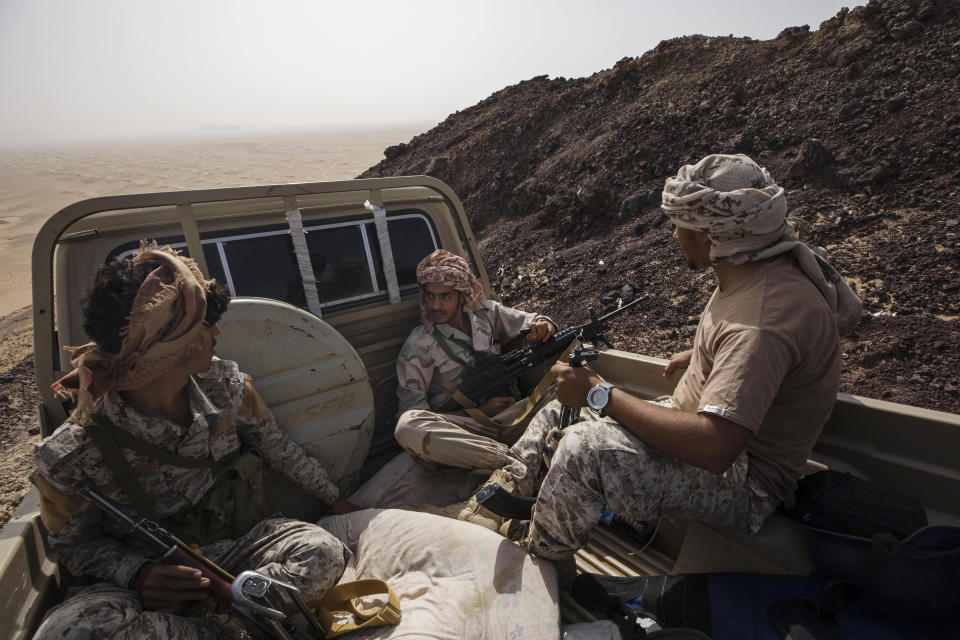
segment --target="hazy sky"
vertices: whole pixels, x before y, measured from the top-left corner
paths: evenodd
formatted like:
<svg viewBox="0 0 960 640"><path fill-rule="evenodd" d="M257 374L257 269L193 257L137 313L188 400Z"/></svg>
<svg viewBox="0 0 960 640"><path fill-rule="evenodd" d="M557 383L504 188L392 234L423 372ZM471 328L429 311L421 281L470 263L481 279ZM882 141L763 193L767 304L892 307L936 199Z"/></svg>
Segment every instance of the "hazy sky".
<svg viewBox="0 0 960 640"><path fill-rule="evenodd" d="M842 7L855 5L837 0L693 0L681 1L573 0L365 0L0 0L0 142L188 134L206 126L238 127L245 132L286 128L328 129L435 123L504 87L538 75L581 77L611 67L619 58L643 54L663 39L689 34L742 35L768 40L787 26L809 24L813 30Z"/></svg>

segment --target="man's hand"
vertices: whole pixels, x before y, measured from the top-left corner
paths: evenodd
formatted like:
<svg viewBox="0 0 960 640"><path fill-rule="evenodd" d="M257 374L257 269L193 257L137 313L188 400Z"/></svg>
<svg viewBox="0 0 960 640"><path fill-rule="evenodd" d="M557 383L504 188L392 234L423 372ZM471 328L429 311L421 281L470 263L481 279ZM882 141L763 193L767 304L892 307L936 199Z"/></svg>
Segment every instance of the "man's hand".
<svg viewBox="0 0 960 640"><path fill-rule="evenodd" d="M513 397L496 396L490 398L484 402L477 408L488 417L493 417L516 402L516 401Z"/></svg>
<svg viewBox="0 0 960 640"><path fill-rule="evenodd" d="M135 590L140 593L145 610L158 610L175 606L186 600L202 600L206 598L210 580L202 576L199 570L189 566L161 564L151 562L142 566L135 581Z"/></svg>
<svg viewBox="0 0 960 640"><path fill-rule="evenodd" d="M340 515L357 511L362 510L362 507L354 504L342 496L338 496L330 506L330 507L334 514Z"/></svg>
<svg viewBox="0 0 960 640"><path fill-rule="evenodd" d="M573 367L562 361L558 361L550 370L556 377L555 385L557 399L563 404L572 407L586 407L587 394L592 387L601 382L602 378L595 373L589 366Z"/></svg>
<svg viewBox="0 0 960 640"><path fill-rule="evenodd" d="M688 368L693 353L692 349L680 352L679 352L672 355L669 361L665 366L662 375L665 378L670 377L674 372Z"/></svg>
<svg viewBox="0 0 960 640"><path fill-rule="evenodd" d="M554 326L551 322L545 321L535 321L530 324L530 332L527 337L529 342L541 342L550 338L554 332Z"/></svg>

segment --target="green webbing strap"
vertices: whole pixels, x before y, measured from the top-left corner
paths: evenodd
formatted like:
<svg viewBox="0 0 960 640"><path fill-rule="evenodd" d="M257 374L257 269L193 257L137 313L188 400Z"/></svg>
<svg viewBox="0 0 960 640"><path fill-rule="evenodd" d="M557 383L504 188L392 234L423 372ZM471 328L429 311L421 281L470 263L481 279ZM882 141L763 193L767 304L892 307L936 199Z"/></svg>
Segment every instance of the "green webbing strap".
<svg viewBox="0 0 960 640"><path fill-rule="evenodd" d="M149 458L174 466L190 468L213 467L217 462L210 460L179 456L144 440L118 427L103 416L95 416L85 427L91 438L100 450L106 463L113 473L119 486L126 494L137 513L144 517L155 519L155 515L145 492L137 479L136 475L121 450L121 446Z"/></svg>
<svg viewBox="0 0 960 640"><path fill-rule="evenodd" d="M453 342L458 345L467 349L472 353L474 352L472 343L452 336L446 336L439 331L436 327L434 327L433 336L437 343L446 354L450 358L461 365L469 368L471 365L456 356L453 352L449 342Z"/></svg>
<svg viewBox="0 0 960 640"><path fill-rule="evenodd" d="M103 416L98 416L93 419L98 425L107 430L119 445L142 455L173 466L184 468L191 468L214 467L217 463L212 460L180 456L140 438L126 430L119 428Z"/></svg>
<svg viewBox="0 0 960 640"><path fill-rule="evenodd" d="M113 473L119 486L126 494L135 510L140 516L155 519L155 515L146 494L140 485L131 467L122 453L118 444L109 431L101 424L97 422L91 422L84 427L100 451L107 465Z"/></svg>

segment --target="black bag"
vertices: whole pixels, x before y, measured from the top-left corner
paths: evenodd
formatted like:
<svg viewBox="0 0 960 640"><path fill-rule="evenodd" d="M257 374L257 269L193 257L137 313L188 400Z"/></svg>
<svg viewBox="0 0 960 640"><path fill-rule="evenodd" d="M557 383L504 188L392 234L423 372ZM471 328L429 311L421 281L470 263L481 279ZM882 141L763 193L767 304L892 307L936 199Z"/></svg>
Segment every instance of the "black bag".
<svg viewBox="0 0 960 640"><path fill-rule="evenodd" d="M928 526L925 509L916 498L896 491L885 489L849 474L832 471L820 471L798 482L795 506L783 511L797 518L808 530L807 540L812 562L820 576L831 581L824 598L823 610L838 609L849 600L891 615L903 617L919 617L929 620L960 619L960 590L955 583L960 571L960 527L938 525Z"/></svg>
<svg viewBox="0 0 960 640"><path fill-rule="evenodd" d="M632 577L614 577L585 573L579 575L572 585L572 596L582 606L617 623L625 639L624 624L633 613L665 627L683 627L696 630L716 640L810 640L873 640L895 638L953 639L954 625L933 624L923 621L892 619L874 610L853 605L845 608L834 617L821 617L818 607L827 584L820 576L736 574L684 574Z"/></svg>
<svg viewBox="0 0 960 640"><path fill-rule="evenodd" d="M879 533L889 533L898 539L902 539L928 524L925 509L916 498L907 494L883 488L851 474L825 469L800 479L795 495L795 506L783 509L785 513L796 518L805 526L828 531L867 538Z"/></svg>

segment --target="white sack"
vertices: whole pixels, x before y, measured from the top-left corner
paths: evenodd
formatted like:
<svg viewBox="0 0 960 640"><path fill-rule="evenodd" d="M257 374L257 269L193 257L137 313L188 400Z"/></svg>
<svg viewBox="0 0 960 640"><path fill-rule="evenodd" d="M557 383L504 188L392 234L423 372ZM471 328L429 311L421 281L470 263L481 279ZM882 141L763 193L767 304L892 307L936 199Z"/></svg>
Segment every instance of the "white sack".
<svg viewBox="0 0 960 640"><path fill-rule="evenodd" d="M435 471L428 471L416 463L409 451L399 454L383 467L350 497L350 501L359 506L371 508L418 508L425 504L436 506L445 506L462 500L459 493L459 489L464 480L470 473L464 469L445 468ZM477 476L478 483L485 478Z"/></svg>
<svg viewBox="0 0 960 640"><path fill-rule="evenodd" d="M318 523L346 544L355 554L340 581L379 577L389 584L400 600L403 619L396 627L381 627L350 634L350 640L397 638L546 640L560 637L557 581L553 565L528 554L517 545L479 526L429 514L395 509L380 510L369 509L347 515L326 517Z"/></svg>

